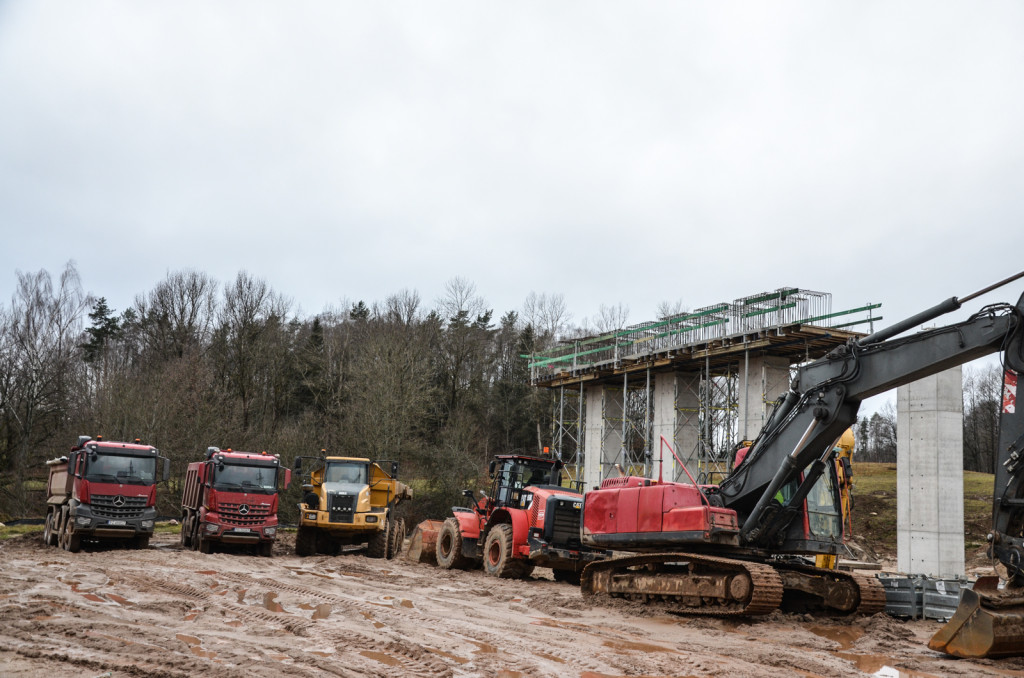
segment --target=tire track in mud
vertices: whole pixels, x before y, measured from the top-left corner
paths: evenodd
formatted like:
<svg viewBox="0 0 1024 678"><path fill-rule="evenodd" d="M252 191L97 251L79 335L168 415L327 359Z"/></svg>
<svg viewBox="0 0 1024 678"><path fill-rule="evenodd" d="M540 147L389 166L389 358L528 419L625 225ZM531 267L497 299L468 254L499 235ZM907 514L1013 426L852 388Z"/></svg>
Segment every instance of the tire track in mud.
<svg viewBox="0 0 1024 678"><path fill-rule="evenodd" d="M156 588L172 595L185 597L207 607L206 614L214 608L239 618L251 626L274 626L300 637L314 636L321 641L330 641L332 648L344 648L334 660L343 659L349 667L356 668L355 674L434 676L452 675L448 665L431 655L428 648L356 632L349 629L332 629L329 624L321 623L330 615L324 614L322 620L308 619L298 612L290 612L286 608L304 607L293 600L278 600L283 592L299 599L318 601L320 605L312 613L314 618L324 604L330 608L330 614L360 612L365 619L401 609L330 594L319 589L289 583L263 575L257 576L227 571L200 571L215 579L208 588L171 580L153 580L151 575L121 572L119 576L125 581ZM328 657L316 657L316 651L292 649L286 653L290 659L319 670L334 669ZM273 609L259 609L259 603L232 602L228 597L232 592L240 602L251 595L263 599L262 606ZM394 614L390 617L420 617L416 615ZM346 671L332 671L341 675L349 675Z"/></svg>

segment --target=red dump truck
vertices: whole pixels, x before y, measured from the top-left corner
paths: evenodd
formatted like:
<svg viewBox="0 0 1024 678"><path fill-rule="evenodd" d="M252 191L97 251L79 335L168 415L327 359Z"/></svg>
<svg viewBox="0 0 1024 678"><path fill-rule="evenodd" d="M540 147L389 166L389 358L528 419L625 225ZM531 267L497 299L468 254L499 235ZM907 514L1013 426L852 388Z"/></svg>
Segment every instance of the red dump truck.
<svg viewBox="0 0 1024 678"><path fill-rule="evenodd" d="M49 468L47 510L45 522L44 540L47 545L59 546L70 552L77 552L84 540L128 542L133 548L146 548L153 533L155 518L156 483L169 477L169 459L161 456L156 448L136 440L132 443L104 441L100 435L94 440L88 436L80 436L77 445L71 449L70 454L47 462ZM161 478L157 477L161 459L163 463Z"/></svg>
<svg viewBox="0 0 1024 678"><path fill-rule="evenodd" d="M262 556L271 557L277 531L278 489L287 489L291 479L291 469L281 469L279 455L235 451L209 447L203 461L190 463L187 470L182 499L182 515L181 546L209 554L215 543L250 545Z"/></svg>

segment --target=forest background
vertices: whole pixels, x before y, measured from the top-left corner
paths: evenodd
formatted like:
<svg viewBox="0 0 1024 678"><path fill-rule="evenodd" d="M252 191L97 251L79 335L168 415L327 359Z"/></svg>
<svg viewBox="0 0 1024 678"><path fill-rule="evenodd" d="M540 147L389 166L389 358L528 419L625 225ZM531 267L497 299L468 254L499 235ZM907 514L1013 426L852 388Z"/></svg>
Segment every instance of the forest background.
<svg viewBox="0 0 1024 678"><path fill-rule="evenodd" d="M602 306L596 317L574 324L561 295L528 294L521 308L496 316L468 280L451 278L442 297L428 306L414 290L402 290L375 302L345 300L310 317L294 310L294 302L244 270L226 284L194 269L170 273L150 291L138 294L130 307L119 311L84 291L74 262L69 262L56 278L47 271L20 273L10 305L0 304L0 520L44 515L46 461L67 452L79 435L101 435L110 440L143 440L171 459L171 487L157 491L160 515L178 515L181 483L187 463L197 460L208 446L275 453L289 466L296 456L327 453L400 461L402 475L418 489L410 518L443 516L465 487L478 487L489 459L496 453L533 452L552 445L555 392L530 386L527 355L550 348L559 341L624 328L629 309ZM993 472L1002 374L995 365L964 368L964 470ZM895 462L896 415L891 402L858 420L856 460ZM280 506L284 521L293 520L299 483L295 482ZM682 302L662 302L657 310L662 317L685 311Z"/></svg>

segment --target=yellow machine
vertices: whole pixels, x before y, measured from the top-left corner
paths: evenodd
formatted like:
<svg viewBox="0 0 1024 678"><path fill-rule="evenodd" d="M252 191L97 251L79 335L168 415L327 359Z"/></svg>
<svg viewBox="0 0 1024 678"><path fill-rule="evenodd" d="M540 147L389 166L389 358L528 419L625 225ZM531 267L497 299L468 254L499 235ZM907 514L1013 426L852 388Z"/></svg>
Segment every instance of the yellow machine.
<svg viewBox="0 0 1024 678"><path fill-rule="evenodd" d="M855 438L852 428L845 431L834 448L836 452L835 462L844 528L844 532L847 536L852 534L852 460L855 444ZM816 566L834 570L837 565L837 555L818 554L816 558Z"/></svg>
<svg viewBox="0 0 1024 678"><path fill-rule="evenodd" d="M317 457L296 457L295 464L296 475L302 473L303 460L311 460L307 474L303 479L303 498L299 505L300 517L296 541L296 555L305 556L321 553L336 556L344 545L367 544L367 556L377 558L393 558L401 549L405 536L405 522L395 514L399 502L413 498L411 488L397 480L398 462L373 461L364 458L324 456ZM390 473L383 469L390 463Z"/></svg>

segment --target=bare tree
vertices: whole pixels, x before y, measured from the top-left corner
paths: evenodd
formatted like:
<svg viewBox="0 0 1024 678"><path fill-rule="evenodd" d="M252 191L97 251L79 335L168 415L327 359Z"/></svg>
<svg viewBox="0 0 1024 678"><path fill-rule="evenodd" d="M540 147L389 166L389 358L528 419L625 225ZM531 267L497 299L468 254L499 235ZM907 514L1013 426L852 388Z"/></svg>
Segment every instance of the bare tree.
<svg viewBox="0 0 1024 678"><path fill-rule="evenodd" d="M534 292L530 292L523 305L522 318L525 322L533 327L537 341L541 344L536 350L543 350L547 348L555 341L564 337L568 330L572 315L568 312L564 296L560 294L538 294Z"/></svg>
<svg viewBox="0 0 1024 678"><path fill-rule="evenodd" d="M682 302L681 298L671 302L666 300L660 302L657 306L656 312L659 320L665 320L689 313L689 307Z"/></svg>
<svg viewBox="0 0 1024 678"><path fill-rule="evenodd" d="M594 316L593 321L595 328L598 333L606 333L620 330L626 327L630 312L628 306L620 303L610 306L600 304L598 314Z"/></svg>
<svg viewBox="0 0 1024 678"><path fill-rule="evenodd" d="M58 431L62 432L75 382L83 376L79 345L81 340L83 313L91 301L82 291L79 275L73 262L68 262L55 287L49 273L44 270L29 274L18 272L18 285L4 326L5 346L0 355L9 373L2 380L3 418L6 446L3 456L15 482L7 488L11 499L22 502L25 471L29 464L43 461L46 451L38 446Z"/></svg>

